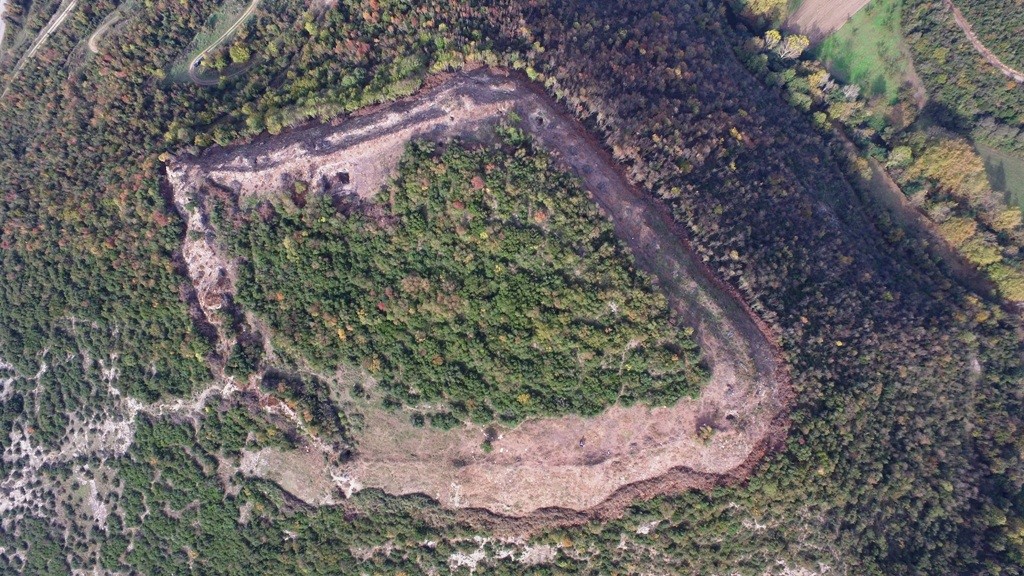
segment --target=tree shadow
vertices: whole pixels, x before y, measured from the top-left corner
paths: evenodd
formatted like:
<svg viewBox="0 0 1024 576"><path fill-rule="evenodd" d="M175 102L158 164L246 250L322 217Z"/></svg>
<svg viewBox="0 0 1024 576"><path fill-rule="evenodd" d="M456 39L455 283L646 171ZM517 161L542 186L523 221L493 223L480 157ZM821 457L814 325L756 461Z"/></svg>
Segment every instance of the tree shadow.
<svg viewBox="0 0 1024 576"><path fill-rule="evenodd" d="M1009 202L1009 194L1007 187L1005 168L1003 161L999 160L995 161L988 159L984 159L984 166L990 185L994 191L1003 193L1005 201Z"/></svg>
<svg viewBox="0 0 1024 576"><path fill-rule="evenodd" d="M926 118L939 125L945 128L962 135L969 135L973 127L973 118L967 116L934 99L930 99L921 112L920 116Z"/></svg>
<svg viewBox="0 0 1024 576"><path fill-rule="evenodd" d="M879 73L875 77L871 82L869 92L874 96L887 96L888 84L883 74Z"/></svg>

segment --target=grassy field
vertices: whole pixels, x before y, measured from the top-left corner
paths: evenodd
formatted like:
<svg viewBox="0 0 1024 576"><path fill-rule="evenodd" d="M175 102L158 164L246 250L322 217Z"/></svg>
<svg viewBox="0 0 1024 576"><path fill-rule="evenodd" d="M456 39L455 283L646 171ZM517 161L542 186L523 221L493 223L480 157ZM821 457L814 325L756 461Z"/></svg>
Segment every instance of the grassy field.
<svg viewBox="0 0 1024 576"><path fill-rule="evenodd" d="M837 31L826 38L816 49L816 56L826 64L835 76L844 82L858 84L866 95L883 97L890 103L896 103L900 87L906 80L909 69L908 58L899 29L902 10L902 0L873 0Z"/></svg>
<svg viewBox="0 0 1024 576"><path fill-rule="evenodd" d="M1024 207L1024 159L998 150L981 145L976 145L977 150L984 160L990 183L995 190L1003 193L1008 204Z"/></svg>

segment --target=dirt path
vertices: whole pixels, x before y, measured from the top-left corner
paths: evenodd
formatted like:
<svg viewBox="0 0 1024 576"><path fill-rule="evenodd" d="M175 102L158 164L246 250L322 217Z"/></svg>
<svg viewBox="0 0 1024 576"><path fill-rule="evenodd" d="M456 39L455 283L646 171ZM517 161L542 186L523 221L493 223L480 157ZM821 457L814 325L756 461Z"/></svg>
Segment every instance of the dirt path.
<svg viewBox="0 0 1024 576"><path fill-rule="evenodd" d="M806 35L810 40L812 44L816 44L841 27L856 13L867 4L870 0L804 0L795 12L788 16L782 27L787 32Z"/></svg>
<svg viewBox="0 0 1024 576"><path fill-rule="evenodd" d="M71 0L66 6L51 18L47 25L41 30L29 48L19 61L12 72L10 79L0 96L1 99L7 94L17 75L45 42L57 29L77 6L78 0Z"/></svg>
<svg viewBox="0 0 1024 576"><path fill-rule="evenodd" d="M952 0L944 0L946 7L951 10L956 23L967 37L975 49L985 60L998 69L1005 75L1015 81L1024 84L1024 73L1010 67L1005 64L980 41L969 22L958 8L953 4Z"/></svg>
<svg viewBox="0 0 1024 576"><path fill-rule="evenodd" d="M565 168L577 174L635 256L640 267L652 274L685 324L692 327L712 376L699 397L660 408L614 406L594 418L572 416L532 420L502 432L489 454L479 448L485 432L476 425L450 431L414 428L407 415L385 412L375 405L361 406L364 426L355 433L359 454L342 472L349 486L378 487L392 494L424 493L450 507L484 509L507 516L524 516L542 509L590 510L612 500L707 485L744 476L785 434L789 389L787 375L767 330L728 286L721 282L693 254L667 209L657 200L633 187L597 140L531 82L499 71L482 70L450 77L440 85L393 104L373 108L336 125L316 125L228 149L211 149L200 158L182 158L169 164L168 173L179 208L187 215L190 231L205 220L195 211L186 211L211 183L233 190L242 198L277 194L296 179L311 183L316 191L319 181L347 172L352 192L370 198L392 177L409 139L486 138L494 125L513 110L522 118L521 126ZM222 290L229 290L230 262L210 267L222 258L200 253L216 241L198 241L188 250L197 265L189 268L202 301L217 302ZM697 437L698 427L707 424L716 430L708 442ZM323 482L326 470L310 469L309 482Z"/></svg>
<svg viewBox="0 0 1024 576"><path fill-rule="evenodd" d="M919 75L914 64L912 56L909 49L904 42L899 49L904 53L907 64L907 69L905 77L910 83L913 89L913 101L920 112L928 104L929 97L927 89Z"/></svg>
<svg viewBox="0 0 1024 576"><path fill-rule="evenodd" d="M898 225L923 242L928 253L935 259L944 263L953 277L965 286L979 295L990 296L995 294L995 286L983 273L942 237L936 224L914 206L881 164L873 158L867 158L872 175L869 181L864 181L864 188L870 195L869 199L889 212ZM863 156L850 139L841 132L836 132L850 160Z"/></svg>
<svg viewBox="0 0 1024 576"><path fill-rule="evenodd" d="M203 86L216 86L219 82L221 78L211 79L206 79L202 78L197 74L196 69L204 58L213 50L220 46L220 44L237 31L237 30L257 8L260 0L253 0L246 9L231 26L217 39L199 53L192 61L189 66L188 73L191 80L198 85Z"/></svg>
<svg viewBox="0 0 1024 576"><path fill-rule="evenodd" d="M99 43L103 36L110 28L113 25L121 19L122 15L119 10L116 10L102 22L88 39L87 44L89 51L95 54L99 54Z"/></svg>

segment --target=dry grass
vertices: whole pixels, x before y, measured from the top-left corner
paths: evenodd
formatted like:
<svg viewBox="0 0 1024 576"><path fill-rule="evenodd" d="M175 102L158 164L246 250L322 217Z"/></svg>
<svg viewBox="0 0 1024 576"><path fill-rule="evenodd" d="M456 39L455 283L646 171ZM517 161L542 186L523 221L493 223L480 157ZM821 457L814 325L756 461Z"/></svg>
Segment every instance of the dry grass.
<svg viewBox="0 0 1024 576"><path fill-rule="evenodd" d="M304 502L313 505L328 505L336 503L336 486L331 475L327 473L328 463L322 453L313 449L304 449L285 451L269 448L254 452L244 452L239 468L245 475L266 478L278 484L283 489Z"/></svg>

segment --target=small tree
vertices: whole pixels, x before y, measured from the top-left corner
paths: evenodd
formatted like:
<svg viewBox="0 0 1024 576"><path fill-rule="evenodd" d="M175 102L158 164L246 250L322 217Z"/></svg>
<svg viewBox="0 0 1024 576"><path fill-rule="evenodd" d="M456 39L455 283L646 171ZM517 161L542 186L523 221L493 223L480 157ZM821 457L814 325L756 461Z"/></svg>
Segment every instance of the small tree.
<svg viewBox="0 0 1024 576"><path fill-rule="evenodd" d="M250 50L243 44L235 43L229 49L229 54L233 63L238 64L243 64L247 62L251 55Z"/></svg>

